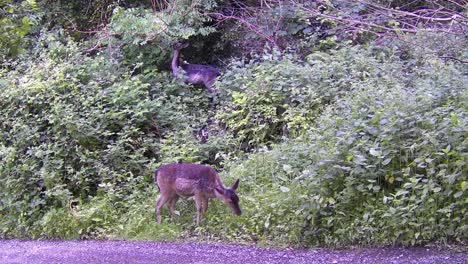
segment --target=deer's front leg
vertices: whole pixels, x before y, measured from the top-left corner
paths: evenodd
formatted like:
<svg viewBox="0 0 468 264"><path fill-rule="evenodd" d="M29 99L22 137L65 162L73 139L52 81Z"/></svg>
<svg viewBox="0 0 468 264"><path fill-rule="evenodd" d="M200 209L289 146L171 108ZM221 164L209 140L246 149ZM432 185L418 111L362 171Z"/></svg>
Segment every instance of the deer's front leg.
<svg viewBox="0 0 468 264"><path fill-rule="evenodd" d="M201 219L201 215L203 212L204 207L203 209L205 203L207 204L205 201L206 199L203 194L204 193L196 193L195 196L195 201L197 213L197 215L196 222L198 227Z"/></svg>
<svg viewBox="0 0 468 264"><path fill-rule="evenodd" d="M205 213L207 212L209 199L205 197L205 198L202 202L202 212Z"/></svg>

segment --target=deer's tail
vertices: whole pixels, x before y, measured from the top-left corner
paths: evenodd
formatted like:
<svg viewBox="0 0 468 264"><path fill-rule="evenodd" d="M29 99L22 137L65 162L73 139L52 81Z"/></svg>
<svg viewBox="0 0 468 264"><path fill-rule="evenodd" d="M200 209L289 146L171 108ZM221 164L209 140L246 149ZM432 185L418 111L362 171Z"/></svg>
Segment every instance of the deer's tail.
<svg viewBox="0 0 468 264"><path fill-rule="evenodd" d="M154 176L154 180L157 186L159 191L160 191L160 186L158 185L157 178L159 170L160 169L156 170Z"/></svg>

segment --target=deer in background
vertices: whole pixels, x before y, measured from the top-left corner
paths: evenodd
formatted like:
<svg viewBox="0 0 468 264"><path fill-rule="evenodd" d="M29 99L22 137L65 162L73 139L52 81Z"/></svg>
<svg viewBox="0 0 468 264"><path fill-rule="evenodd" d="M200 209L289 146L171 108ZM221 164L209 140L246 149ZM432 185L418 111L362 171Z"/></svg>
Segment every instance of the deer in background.
<svg viewBox="0 0 468 264"><path fill-rule="evenodd" d="M194 196L196 208L196 222L198 226L200 222L201 214L207 211L209 199L214 198L220 199L228 206L229 206L236 215L241 215L241 210L239 206L239 199L235 191L238 187L239 183L239 179L237 179L231 188L225 188L222 183L217 172L212 168L208 166L193 164L187 164L179 163L161 166L155 173L155 181L160 191L160 196L156 203L156 207L155 211L157 224L161 224L161 217L160 215L162 207L167 203L170 214L174 220L174 207L178 199L182 196L187 197Z"/></svg>
<svg viewBox="0 0 468 264"><path fill-rule="evenodd" d="M204 85L211 94L213 98L216 94L216 92L213 88L216 78L221 74L217 68L208 65L190 64L185 64L179 65L180 50L184 48L188 47L188 44L182 44L177 42L173 44L173 56L171 64L172 72L175 77L180 76L179 67L183 69L185 77L184 81L191 84L196 85Z"/></svg>

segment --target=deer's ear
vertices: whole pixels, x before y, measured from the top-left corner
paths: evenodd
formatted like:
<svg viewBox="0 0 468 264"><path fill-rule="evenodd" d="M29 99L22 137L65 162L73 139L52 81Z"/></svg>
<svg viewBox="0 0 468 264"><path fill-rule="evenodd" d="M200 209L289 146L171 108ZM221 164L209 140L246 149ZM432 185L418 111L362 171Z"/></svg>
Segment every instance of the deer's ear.
<svg viewBox="0 0 468 264"><path fill-rule="evenodd" d="M219 195L223 195L224 194L224 190L222 188L216 187L215 189L215 193L216 191Z"/></svg>
<svg viewBox="0 0 468 264"><path fill-rule="evenodd" d="M238 178L232 186L231 188L234 192L238 187L239 183L239 179Z"/></svg>

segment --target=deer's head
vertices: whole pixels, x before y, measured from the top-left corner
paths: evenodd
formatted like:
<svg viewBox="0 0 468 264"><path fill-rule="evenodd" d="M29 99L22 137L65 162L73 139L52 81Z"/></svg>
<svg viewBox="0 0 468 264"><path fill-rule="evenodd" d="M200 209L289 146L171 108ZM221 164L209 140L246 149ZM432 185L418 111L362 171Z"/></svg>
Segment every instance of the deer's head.
<svg viewBox="0 0 468 264"><path fill-rule="evenodd" d="M174 42L172 45L173 50L180 50L185 48L189 46L189 44L187 43Z"/></svg>
<svg viewBox="0 0 468 264"><path fill-rule="evenodd" d="M242 212L239 205L239 198L235 191L238 187L239 183L239 179L237 179L231 188L226 188L218 187L214 190L216 191L216 196L222 200L225 204L229 206L236 215L240 215L243 213Z"/></svg>

